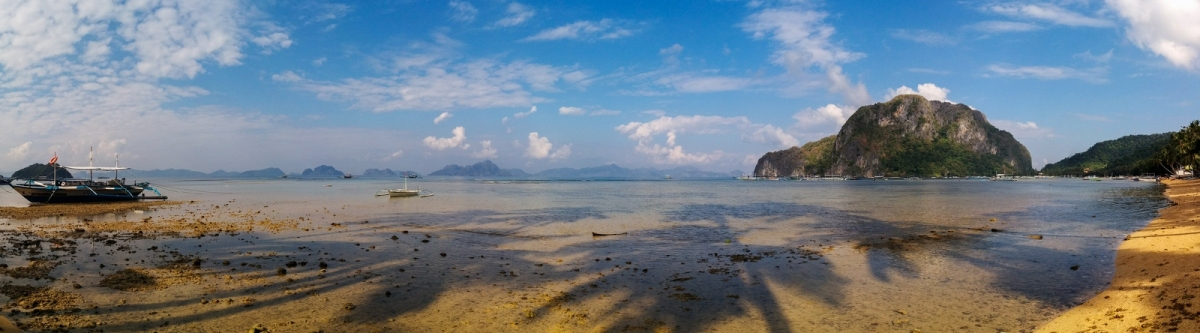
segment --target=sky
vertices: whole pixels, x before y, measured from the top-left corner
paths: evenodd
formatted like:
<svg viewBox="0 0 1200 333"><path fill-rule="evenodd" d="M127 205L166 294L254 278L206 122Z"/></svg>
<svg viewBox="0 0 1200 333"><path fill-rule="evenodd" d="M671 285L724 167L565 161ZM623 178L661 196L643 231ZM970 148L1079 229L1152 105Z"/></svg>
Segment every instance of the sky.
<svg viewBox="0 0 1200 333"><path fill-rule="evenodd" d="M751 171L760 155L834 135L856 108L909 92L982 110L992 124L1010 132L1030 150L1036 168L1087 149L1094 143L1127 135L1175 131L1200 114L1200 0L920 1L511 1L489 0L336 2L332 1L0 0L0 170L10 171L57 156L63 165L87 165L90 148L96 165L119 164L139 169L246 170L278 167L289 173L325 164L353 174L371 168L430 172L448 164L466 165L489 159L503 167L535 172L551 168L607 165L661 168L692 166L711 171Z"/></svg>

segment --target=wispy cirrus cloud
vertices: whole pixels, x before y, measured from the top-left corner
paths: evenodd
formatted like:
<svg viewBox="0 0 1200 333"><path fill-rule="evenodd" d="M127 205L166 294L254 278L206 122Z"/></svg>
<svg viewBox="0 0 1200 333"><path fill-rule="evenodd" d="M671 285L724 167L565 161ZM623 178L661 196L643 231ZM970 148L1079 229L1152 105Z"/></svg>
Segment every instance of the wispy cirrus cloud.
<svg viewBox="0 0 1200 333"><path fill-rule="evenodd" d="M968 29L989 33L1028 32L1045 29L1041 26L1033 23L1009 21L984 21L973 24L967 26Z"/></svg>
<svg viewBox="0 0 1200 333"><path fill-rule="evenodd" d="M1107 19L1089 16L1048 3L998 3L989 5L983 7L984 11L1021 19L1035 20L1047 22L1052 24L1076 27L1114 27L1115 23Z"/></svg>
<svg viewBox="0 0 1200 333"><path fill-rule="evenodd" d="M495 26L500 27L510 27L519 25L525 22L536 14L536 12L532 7L515 2L511 2L506 8L506 16L495 23Z"/></svg>
<svg viewBox="0 0 1200 333"><path fill-rule="evenodd" d="M453 0L448 3L450 9L449 14L450 18L456 21L465 22L471 22L475 19L479 12L478 9L468 2L464 1Z"/></svg>
<svg viewBox="0 0 1200 333"><path fill-rule="evenodd" d="M616 131L626 135L630 139L636 141L635 151L648 156L656 164L706 164L719 160L725 156L724 152L718 150L706 152L687 152L678 141L680 135L691 134L706 135L730 132L741 133L741 138L746 141L762 143L774 147L790 147L798 144L798 139L775 126L753 123L746 117L698 116L662 116L647 122L631 122L615 127ZM665 138L665 142L661 142L656 138Z"/></svg>
<svg viewBox="0 0 1200 333"><path fill-rule="evenodd" d="M1104 83L1108 81L1106 77L1108 71L1108 67L1097 67L1086 69L1079 69L1068 67L1040 66L1016 66L1004 63L988 65L985 69L995 75L1009 77L1046 80L1076 79L1091 83Z"/></svg>
<svg viewBox="0 0 1200 333"><path fill-rule="evenodd" d="M953 37L943 33L920 29L915 30L903 29L893 29L889 34L894 38L901 39L934 46L943 45L952 45L957 43L957 39Z"/></svg>
<svg viewBox="0 0 1200 333"><path fill-rule="evenodd" d="M598 21L579 21L542 31L520 40L524 41L584 40L590 41L595 40L608 40L621 38L631 36L639 31L633 24L606 18Z"/></svg>

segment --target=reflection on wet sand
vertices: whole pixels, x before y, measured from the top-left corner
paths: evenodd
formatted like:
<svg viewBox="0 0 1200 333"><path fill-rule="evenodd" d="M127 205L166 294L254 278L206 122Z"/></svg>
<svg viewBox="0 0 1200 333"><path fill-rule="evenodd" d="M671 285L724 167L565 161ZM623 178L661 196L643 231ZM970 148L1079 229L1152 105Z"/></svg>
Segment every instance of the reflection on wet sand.
<svg viewBox="0 0 1200 333"><path fill-rule="evenodd" d="M690 195L706 185L674 182L675 188L634 188L632 200L579 191L580 186L639 186L635 184L487 184L488 190L535 196L522 205L512 200L442 191L437 198L402 201L312 201L304 197L263 200L213 198L133 215L32 224L10 219L4 226L2 294L8 299L5 314L26 330L99 329L106 331L280 331L779 331L812 332L879 331L1016 331L1032 329L1096 290L1089 282L1108 278L1099 266L1086 264L1105 259L1079 257L1120 241L1097 237L1065 238L1058 228L1030 222L1063 207L1047 201L949 213L872 209L823 201L783 201L778 194L729 198ZM852 197L880 191L830 187L831 197ZM1091 234L1119 233L1120 226L1098 225ZM1047 235L1043 241L1026 237L1031 231ZM749 189L790 193L797 188ZM916 207L927 211L952 199ZM459 184L465 191L476 191L480 184ZM593 238L592 232L628 234ZM1084 263L1084 269L1067 270L1071 263ZM959 191L952 187L921 191Z"/></svg>

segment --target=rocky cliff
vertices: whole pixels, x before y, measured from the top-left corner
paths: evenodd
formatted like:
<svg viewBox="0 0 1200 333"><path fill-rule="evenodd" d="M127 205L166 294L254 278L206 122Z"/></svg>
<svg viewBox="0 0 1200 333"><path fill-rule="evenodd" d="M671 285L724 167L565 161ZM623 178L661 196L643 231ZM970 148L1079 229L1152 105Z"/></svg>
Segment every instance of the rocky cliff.
<svg viewBox="0 0 1200 333"><path fill-rule="evenodd" d="M1009 133L998 129L989 123L984 114L965 105L928 100L918 95L900 95L890 101L861 107L846 122L837 135L801 147L767 154L759 162L754 175L761 176L838 175L855 176L955 176L1004 174L1030 174L1034 172L1029 151Z"/></svg>

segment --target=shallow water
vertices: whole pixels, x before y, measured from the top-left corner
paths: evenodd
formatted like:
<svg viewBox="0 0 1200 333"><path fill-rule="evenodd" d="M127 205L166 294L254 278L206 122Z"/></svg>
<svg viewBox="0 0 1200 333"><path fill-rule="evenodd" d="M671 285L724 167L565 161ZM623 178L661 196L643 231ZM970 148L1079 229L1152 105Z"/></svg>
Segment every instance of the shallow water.
<svg viewBox="0 0 1200 333"><path fill-rule="evenodd" d="M154 182L166 196L198 203L179 208L89 218L96 221L175 216L215 210L254 211L256 216L303 220L311 230L219 234L215 237L141 240L137 247L159 246L205 257L207 261L255 262L272 269L287 258L346 262L335 271L358 279L362 271L380 272L351 288L321 288L329 293L375 305L361 315L339 314L335 317L374 327L465 329L660 329L684 331L742 329L784 331L951 331L1028 330L1102 289L1111 277L1116 247L1127 234L1145 225L1166 202L1158 185L1124 181L1043 180L1007 182L957 180L812 182L711 180L641 181L491 181L448 179L422 179L408 183L436 194L427 198L376 198L375 191L403 186L398 181L374 179L329 180L197 181L163 180ZM278 303L263 308L264 318L274 311L321 311L319 306L281 296ZM374 300L367 296L391 285L406 292L403 305ZM3 221L3 228L78 222L78 218L63 217L24 221ZM214 313L181 323L220 331ZM0 191L0 204L20 204L20 198ZM318 287L324 283L313 274L295 276ZM525 296L562 295L539 304ZM249 252L273 254L267 258L254 258ZM451 316L440 311L471 309ZM592 232L626 235L593 237Z"/></svg>

